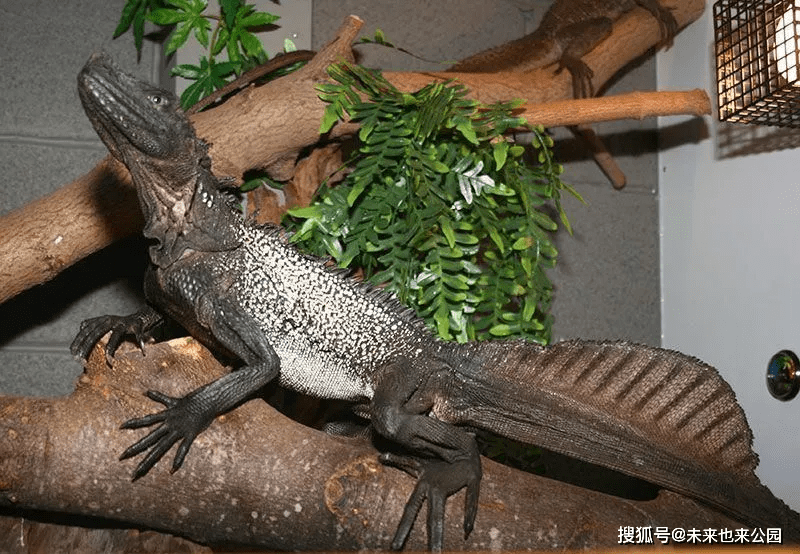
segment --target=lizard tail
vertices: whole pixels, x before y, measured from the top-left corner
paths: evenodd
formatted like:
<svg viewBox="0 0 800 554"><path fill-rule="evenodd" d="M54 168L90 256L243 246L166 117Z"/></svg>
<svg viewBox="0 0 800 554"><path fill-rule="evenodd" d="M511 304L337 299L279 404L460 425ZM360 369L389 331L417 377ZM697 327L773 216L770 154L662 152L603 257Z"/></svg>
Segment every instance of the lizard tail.
<svg viewBox="0 0 800 554"><path fill-rule="evenodd" d="M552 40L539 38L535 33L491 49L482 51L462 60L450 67L447 71L469 73L507 71L527 71L549 65L557 61L560 53L554 50Z"/></svg>
<svg viewBox="0 0 800 554"><path fill-rule="evenodd" d="M622 342L598 342L574 340L543 347L521 342L486 342L463 345L459 375L466 383L457 395L461 399L435 411L440 419L470 425L635 476L711 505L735 519L753 527L769 528L782 527L784 540L800 544L800 516L772 494L754 474L759 459L752 449L752 432L731 388L713 367L678 352Z"/></svg>

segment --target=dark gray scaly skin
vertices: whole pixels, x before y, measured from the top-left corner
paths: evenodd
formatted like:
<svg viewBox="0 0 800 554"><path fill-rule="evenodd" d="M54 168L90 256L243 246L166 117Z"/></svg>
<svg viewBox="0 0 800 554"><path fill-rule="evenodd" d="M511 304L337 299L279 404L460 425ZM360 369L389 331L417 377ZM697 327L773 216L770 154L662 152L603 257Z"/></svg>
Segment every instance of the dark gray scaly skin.
<svg viewBox="0 0 800 554"><path fill-rule="evenodd" d="M679 25L669 10L661 6L658 0L556 0L545 14L540 25L533 33L495 48L480 52L463 60L451 67L448 71L463 72L492 72L513 69L517 71L527 71L558 63L557 72L565 68L572 74L574 98L593 97L595 92L591 82L592 70L580 59L610 35L614 21L637 7L645 8L656 18L661 28L662 44L670 45Z"/></svg>
<svg viewBox="0 0 800 554"><path fill-rule="evenodd" d="M545 347L518 341L457 345L438 341L417 318L388 295L326 268L322 261L297 252L276 226L259 226L242 220L218 193L219 184L211 174L206 145L198 139L174 97L118 70L106 56L92 56L79 75L79 92L85 111L108 148L131 171L146 221L144 234L153 241L144 287L148 306L133 316L103 316L85 321L70 350L83 359L106 332L112 331L105 350L109 362L121 340L130 335L141 343L165 315L178 321L206 345L242 360L239 369L178 399L151 390L148 396L166 407L163 411L125 422L124 429L158 425L150 434L127 449L121 458L143 455L133 479L142 477L178 442L172 470L179 469L194 439L217 416L235 407L276 377L283 386L315 396L352 401L377 432L401 446L408 455L382 454L381 461L398 466L419 478L391 545L401 549L421 506L428 500L428 533L431 550L442 550L445 499L466 486L465 535L471 531L477 510L481 465L474 437L465 428L481 428L633 475L710 504L750 526L782 527L784 540L800 541L800 518L760 483L754 472L758 460L751 448L752 434L732 391L713 368L676 352L621 342L568 341Z"/></svg>

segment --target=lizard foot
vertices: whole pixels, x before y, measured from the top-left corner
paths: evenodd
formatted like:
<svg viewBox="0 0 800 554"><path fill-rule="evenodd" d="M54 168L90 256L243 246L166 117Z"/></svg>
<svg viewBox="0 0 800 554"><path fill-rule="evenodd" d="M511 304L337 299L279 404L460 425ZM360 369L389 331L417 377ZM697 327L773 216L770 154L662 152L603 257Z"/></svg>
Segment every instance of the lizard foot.
<svg viewBox="0 0 800 554"><path fill-rule="evenodd" d="M175 443L180 443L172 464L171 472L177 471L181 466L193 441L213 420L213 413L210 418L195 395L191 394L181 398L176 398L154 391L148 391L146 394L149 398L166 406L165 410L139 418L128 420L120 428L125 429L134 429L151 426L160 423L158 427L123 452L119 460L130 458L149 450L136 468L132 476L134 481L147 474Z"/></svg>
<svg viewBox="0 0 800 554"><path fill-rule="evenodd" d="M673 14L674 8L662 6L660 0L636 0L638 4L649 11L657 20L659 25L661 36L661 40L657 47L667 49L671 47L674 38L679 28L679 24Z"/></svg>
<svg viewBox="0 0 800 554"><path fill-rule="evenodd" d="M417 483L407 503L391 545L392 550L401 550L409 534L420 509L426 500L429 502L427 528L429 548L432 552L441 552L443 548L445 507L447 498L466 486L463 528L465 540L473 529L477 512L480 483L482 474L479 456L476 449L469 457L451 462L385 453L380 456L380 462L399 468L417 478Z"/></svg>
<svg viewBox="0 0 800 554"><path fill-rule="evenodd" d="M563 69L567 69L572 76L573 94L573 98L588 98L593 97L595 92L592 80L594 74L591 68L579 58L564 54L560 60L557 68L554 74L559 74Z"/></svg>
<svg viewBox="0 0 800 554"><path fill-rule="evenodd" d="M86 360L95 344L107 333L111 333L105 348L105 354L108 365L112 366L112 359L118 347L127 336L135 337L140 349L144 350L144 342L149 336L148 331L161 322L161 316L150 309L145 309L127 316L106 315L88 319L82 322L78 333L70 346L70 350L73 355L81 359Z"/></svg>

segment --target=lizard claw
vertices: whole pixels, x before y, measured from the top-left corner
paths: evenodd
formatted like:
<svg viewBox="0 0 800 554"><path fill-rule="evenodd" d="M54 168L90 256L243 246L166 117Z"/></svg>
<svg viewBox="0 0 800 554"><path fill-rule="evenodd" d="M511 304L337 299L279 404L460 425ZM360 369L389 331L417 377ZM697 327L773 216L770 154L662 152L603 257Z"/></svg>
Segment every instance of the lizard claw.
<svg viewBox="0 0 800 554"><path fill-rule="evenodd" d="M672 12L672 8L663 8L658 19L661 36L661 41L655 46L658 48L662 48L668 50L673 44L674 38L678 31L679 25Z"/></svg>
<svg viewBox="0 0 800 554"><path fill-rule="evenodd" d="M385 453L380 456L381 462L398 468L419 479L407 503L391 545L392 550L401 550L410 532L414 522L424 502L428 500L428 515L427 528L429 548L432 552L441 552L443 548L445 508L447 498L463 488L467 488L465 500L463 529L465 540L473 529L477 512L481 473L479 454L475 453L469 457L451 462L440 460L427 460L414 457Z"/></svg>
<svg viewBox="0 0 800 554"><path fill-rule="evenodd" d="M657 0L636 0L640 5L649 11L658 21L661 36L661 40L656 48L661 48L668 49L672 46L673 40L679 28L679 24L673 13L674 7L665 7Z"/></svg>
<svg viewBox="0 0 800 554"><path fill-rule="evenodd" d="M107 315L88 319L82 322L78 333L70 346L71 353L82 360L86 360L95 344L107 333L111 333L104 349L107 363L111 366L115 352L126 337L132 336L143 351L145 339L149 337L148 331L161 320L159 315L151 310L145 310L126 316Z"/></svg>
<svg viewBox="0 0 800 554"><path fill-rule="evenodd" d="M120 456L120 460L131 458L149 450L134 470L132 477L133 482L146 475L154 466L176 443L180 442L170 471L173 473L181 467L193 441L214 419L204 415L194 396L190 394L179 399L156 391L148 391L146 394L149 398L166 406L164 411L129 420L122 424L121 429L135 429L160 424L157 428L125 450Z"/></svg>

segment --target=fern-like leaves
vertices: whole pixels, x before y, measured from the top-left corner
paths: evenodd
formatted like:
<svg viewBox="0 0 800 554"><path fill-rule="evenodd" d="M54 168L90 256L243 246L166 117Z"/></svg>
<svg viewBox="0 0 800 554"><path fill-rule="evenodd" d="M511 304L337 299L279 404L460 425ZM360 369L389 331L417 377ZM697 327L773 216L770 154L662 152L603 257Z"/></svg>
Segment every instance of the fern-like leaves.
<svg viewBox="0 0 800 554"><path fill-rule="evenodd" d="M320 97L328 103L320 131L328 131L340 120L348 119L360 123L358 150L351 161L352 171L343 183L321 189L313 206L292 210L284 223L295 232L293 240L318 255L331 255L340 266L363 267L365 278L394 292L400 301L414 308L443 339L463 341L495 337L520 336L542 343L550 341L552 285L545 272L555 264L557 252L550 237L557 227L545 208L551 204L568 227L560 201L561 190L576 193L559 180L561 167L552 160L550 137L540 128L531 128L513 113L517 102L485 106L467 98L465 87L452 83L433 83L414 93L400 92L377 72L347 63L329 68L333 82L319 86ZM538 161L530 166L523 159L527 149L504 139L509 130L526 128L531 131Z"/></svg>

